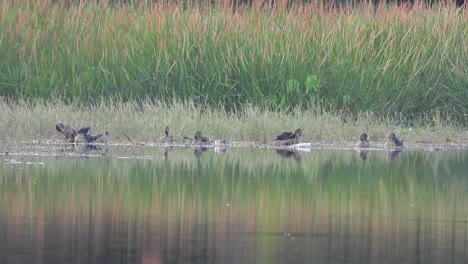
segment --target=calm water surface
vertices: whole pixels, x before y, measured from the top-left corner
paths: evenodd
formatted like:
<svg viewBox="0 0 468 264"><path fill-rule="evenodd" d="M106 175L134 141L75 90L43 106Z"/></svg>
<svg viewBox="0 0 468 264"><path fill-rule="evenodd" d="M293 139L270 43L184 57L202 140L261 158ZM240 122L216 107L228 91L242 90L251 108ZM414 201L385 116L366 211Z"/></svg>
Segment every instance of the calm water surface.
<svg viewBox="0 0 468 264"><path fill-rule="evenodd" d="M409 150L402 153L389 153L379 150L360 153L353 150L314 150L296 153L284 151L231 148L226 151L209 149L140 147L115 146L91 151L85 157L81 152L58 145L45 146L26 144L15 147L0 147L0 263L289 263L468 263L468 151L454 150L435 152Z"/></svg>

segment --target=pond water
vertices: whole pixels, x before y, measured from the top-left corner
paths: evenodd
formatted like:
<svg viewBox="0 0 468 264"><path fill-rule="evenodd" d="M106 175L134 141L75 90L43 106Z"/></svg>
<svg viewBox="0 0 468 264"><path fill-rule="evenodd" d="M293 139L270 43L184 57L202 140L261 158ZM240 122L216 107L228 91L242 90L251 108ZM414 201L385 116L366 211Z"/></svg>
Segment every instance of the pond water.
<svg viewBox="0 0 468 264"><path fill-rule="evenodd" d="M177 147L170 149L154 147L112 146L88 151L86 155L62 145L25 144L18 146L0 147L0 263L300 263L468 263L468 150L451 150L435 152L411 149L397 154L375 149L363 154L350 150L313 149L309 152L292 152L268 149L230 148L226 150L200 149Z"/></svg>

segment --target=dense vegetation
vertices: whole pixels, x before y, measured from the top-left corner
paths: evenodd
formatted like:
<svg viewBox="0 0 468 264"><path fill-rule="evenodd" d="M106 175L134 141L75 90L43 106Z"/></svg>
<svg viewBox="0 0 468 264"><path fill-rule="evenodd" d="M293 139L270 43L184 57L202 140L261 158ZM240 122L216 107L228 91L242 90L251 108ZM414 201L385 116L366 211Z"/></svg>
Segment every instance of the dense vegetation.
<svg viewBox="0 0 468 264"><path fill-rule="evenodd" d="M359 5L351 8L329 9L320 4L311 3L284 8L279 4L273 7L233 8L225 3L187 7L186 3L139 5L123 4L110 6L109 2L89 2L71 5L42 1L14 2L5 0L1 5L0 32L0 95L15 99L53 98L84 103L101 102L103 98L116 98L124 100L148 100L170 102L176 98L216 107L221 105L229 109L251 103L274 109L300 105L305 108L318 104L325 110L343 110L355 113L370 111L382 115L418 116L436 113L467 121L468 112L468 22L466 9L456 9L454 5L426 7L415 4L412 8L389 5Z"/></svg>

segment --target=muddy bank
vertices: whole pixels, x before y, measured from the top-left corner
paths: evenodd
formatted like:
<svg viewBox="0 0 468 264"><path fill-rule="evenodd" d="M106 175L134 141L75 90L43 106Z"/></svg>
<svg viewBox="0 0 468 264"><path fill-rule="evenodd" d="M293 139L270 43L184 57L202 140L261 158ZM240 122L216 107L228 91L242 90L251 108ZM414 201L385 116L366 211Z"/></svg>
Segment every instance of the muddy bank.
<svg viewBox="0 0 468 264"><path fill-rule="evenodd" d="M0 155L5 156L24 156L75 157L101 157L110 156L112 152L118 152L123 149L132 149L132 153L144 152L150 149L161 152L164 157L168 152L177 148L202 153L212 150L217 153L222 154L228 152L230 148L261 149L279 150L283 149L295 152L307 152L317 150L341 150L346 151L350 150L377 151L388 151L393 149L384 148L384 143L371 143L370 147L366 149L357 149L354 142L343 143L333 142L310 142L287 146L269 143L251 142L230 142L225 146L185 144L176 143L174 144L140 143L135 144L129 143L89 144L77 144L65 143L58 141L22 141L20 142L4 142L0 144ZM468 144L462 144L448 143L444 144L414 143L405 143L405 147L398 150L403 151L419 150L433 152L452 150L468 150ZM147 156L143 155L132 155L127 157L119 156L122 158L153 159L154 155Z"/></svg>

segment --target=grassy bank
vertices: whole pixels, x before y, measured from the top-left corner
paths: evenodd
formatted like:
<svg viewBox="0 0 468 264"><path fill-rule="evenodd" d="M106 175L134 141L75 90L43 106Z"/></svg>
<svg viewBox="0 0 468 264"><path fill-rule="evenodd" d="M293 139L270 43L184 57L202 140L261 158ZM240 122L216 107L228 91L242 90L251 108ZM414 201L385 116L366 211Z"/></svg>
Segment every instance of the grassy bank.
<svg viewBox="0 0 468 264"><path fill-rule="evenodd" d="M59 101L37 102L31 103L8 103L0 102L0 135L4 145L13 141L30 140L63 140L63 136L55 130L55 122L60 121L77 128L91 125L93 133L103 132L107 130L111 133L111 141L115 143L129 143L126 134L136 143L140 142L151 143L156 142L162 134L165 126L169 126L176 142L182 142L183 136L192 136L198 129L212 139L225 138L234 141L268 142L280 132L301 128L305 131L304 140L308 142L335 142L345 144L355 144L360 133L365 132L370 135L370 141L374 143L385 143L385 134L393 130L407 142L416 143L436 143L445 144L448 138L452 144L468 144L468 131L463 127L454 125L452 121L436 115L432 115L415 121L412 126L400 126L403 120L396 118L382 118L372 114L362 114L352 116L342 112L336 113L324 113L318 109L296 110L292 112L266 110L249 104L237 111L227 111L222 109L198 106L191 102L154 103L150 101L127 103L120 102L104 103L88 106L76 103L64 103Z"/></svg>
<svg viewBox="0 0 468 264"><path fill-rule="evenodd" d="M150 6L110 8L106 3L85 3L69 7L47 1L30 1L20 3L5 1L1 3L0 33L0 95L16 99L53 98L85 104L98 104L104 98L143 101L147 99L169 103L175 99L215 107L222 105L230 110L252 103L276 109L300 106L304 109L319 104L326 110L341 110L354 114L370 111L382 116L399 115L421 118L441 114L464 121L468 114L468 55L468 34L466 10L456 10L454 6L426 9L416 5L412 10L383 5L377 8L371 5L327 12L313 3L286 11L282 9L260 10L234 10L222 6L183 8L177 5L154 4Z"/></svg>

